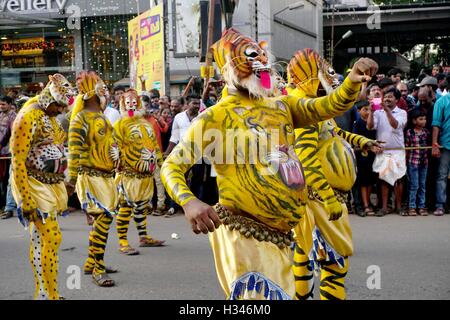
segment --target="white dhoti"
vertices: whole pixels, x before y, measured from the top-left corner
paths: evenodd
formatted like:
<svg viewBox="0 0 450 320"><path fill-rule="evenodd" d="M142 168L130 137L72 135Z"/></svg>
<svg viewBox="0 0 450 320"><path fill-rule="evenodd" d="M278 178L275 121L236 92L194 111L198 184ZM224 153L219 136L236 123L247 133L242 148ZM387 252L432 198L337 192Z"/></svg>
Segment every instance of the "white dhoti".
<svg viewBox="0 0 450 320"><path fill-rule="evenodd" d="M379 178L385 181L393 186L397 180L403 177L406 173L406 156L404 150L397 150L393 151L386 151L380 154L376 154L375 160L373 164L373 171L379 173Z"/></svg>

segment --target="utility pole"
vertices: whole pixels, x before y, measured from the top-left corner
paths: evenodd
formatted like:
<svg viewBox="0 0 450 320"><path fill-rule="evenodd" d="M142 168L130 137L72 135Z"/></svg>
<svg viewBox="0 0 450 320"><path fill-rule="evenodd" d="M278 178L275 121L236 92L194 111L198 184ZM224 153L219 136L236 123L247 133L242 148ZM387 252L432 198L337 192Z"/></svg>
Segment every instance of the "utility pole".
<svg viewBox="0 0 450 320"><path fill-rule="evenodd" d="M332 18L331 35L331 49L330 62L331 66L333 66L334 50L334 8L335 10L334 4L334 0L332 0Z"/></svg>
<svg viewBox="0 0 450 320"><path fill-rule="evenodd" d="M210 77L210 67L212 64L213 57L212 53L210 49L213 43L214 20L215 8L215 0L210 0L209 3L209 12L208 25L207 42L206 63L206 71L204 87L205 89L208 84Z"/></svg>

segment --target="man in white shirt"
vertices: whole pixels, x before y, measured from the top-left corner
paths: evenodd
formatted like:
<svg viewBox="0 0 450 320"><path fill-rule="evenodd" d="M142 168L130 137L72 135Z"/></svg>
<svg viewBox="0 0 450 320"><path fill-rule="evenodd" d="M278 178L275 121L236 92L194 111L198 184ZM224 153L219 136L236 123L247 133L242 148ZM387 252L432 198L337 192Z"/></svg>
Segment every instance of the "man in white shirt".
<svg viewBox="0 0 450 320"><path fill-rule="evenodd" d="M375 215L383 216L387 213L388 209L389 184L394 186L394 190L396 206L396 211L402 215L401 203L403 191L403 183L401 179L406 173L406 160L404 138L404 129L407 123L407 113L396 105L402 94L395 88L391 88L385 92L383 100L383 109L372 112L371 110L367 123L367 128L371 130L375 129L377 133L377 140L384 142L384 152L376 155L373 167L374 171L378 173L381 181L382 203L382 209Z"/></svg>
<svg viewBox="0 0 450 320"><path fill-rule="evenodd" d="M187 109L183 112L177 114L173 120L172 128L172 132L169 145L165 153L165 156L168 156L176 145L177 145L197 115L198 115L200 106L200 97L196 96L188 96L187 99L188 105Z"/></svg>

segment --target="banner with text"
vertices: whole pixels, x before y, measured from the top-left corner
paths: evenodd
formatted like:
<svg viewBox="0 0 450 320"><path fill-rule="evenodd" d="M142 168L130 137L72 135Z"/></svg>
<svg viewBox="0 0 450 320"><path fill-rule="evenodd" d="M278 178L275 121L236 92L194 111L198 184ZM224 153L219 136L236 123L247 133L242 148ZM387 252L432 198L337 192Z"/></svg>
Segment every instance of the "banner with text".
<svg viewBox="0 0 450 320"><path fill-rule="evenodd" d="M152 89L158 89L162 96L165 92L165 65L164 42L163 6L160 4L145 12L128 22L129 55L130 71L130 78L131 88L136 89L139 93L142 89L141 81L145 78L145 89L148 91Z"/></svg>

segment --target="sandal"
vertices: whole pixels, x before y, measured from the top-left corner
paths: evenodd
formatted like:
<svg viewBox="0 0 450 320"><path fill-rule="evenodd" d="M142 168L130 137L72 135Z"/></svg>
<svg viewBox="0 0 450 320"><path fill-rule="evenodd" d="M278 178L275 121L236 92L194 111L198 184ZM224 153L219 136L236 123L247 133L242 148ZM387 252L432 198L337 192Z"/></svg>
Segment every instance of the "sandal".
<svg viewBox="0 0 450 320"><path fill-rule="evenodd" d="M417 213L415 208L410 208L407 213L408 216L417 216Z"/></svg>
<svg viewBox="0 0 450 320"><path fill-rule="evenodd" d="M139 247L157 247L164 246L165 241L158 240L151 238L142 238L144 239L140 239L140 242Z"/></svg>
<svg viewBox="0 0 450 320"><path fill-rule="evenodd" d="M422 216L428 216L428 210L425 208L420 208L419 211L419 215Z"/></svg>
<svg viewBox="0 0 450 320"><path fill-rule="evenodd" d="M130 246L122 246L119 248L119 252L123 254L131 256L135 255L139 255L139 251L135 249Z"/></svg>
<svg viewBox="0 0 450 320"><path fill-rule="evenodd" d="M118 271L119 270L112 267L105 267L105 270L107 274L113 273L117 273ZM84 269L84 274L89 275L89 274L93 274L93 269Z"/></svg>
<svg viewBox="0 0 450 320"><path fill-rule="evenodd" d="M374 210L370 207L368 207L364 209L365 214L368 216L374 216L375 214Z"/></svg>
<svg viewBox="0 0 450 320"><path fill-rule="evenodd" d="M406 211L402 209L399 209L395 211L401 216L409 216L409 212Z"/></svg>
<svg viewBox="0 0 450 320"><path fill-rule="evenodd" d="M387 210L382 209L377 212L375 214L376 217L382 217L386 215L387 214L388 214Z"/></svg>
<svg viewBox="0 0 450 320"><path fill-rule="evenodd" d="M101 287L111 287L115 285L115 283L106 273L102 273L100 274L92 274L92 276L94 283Z"/></svg>
<svg viewBox="0 0 450 320"><path fill-rule="evenodd" d="M154 216L161 216L165 214L160 210L157 209L153 211L152 214Z"/></svg>

